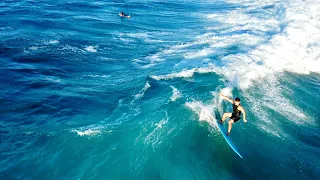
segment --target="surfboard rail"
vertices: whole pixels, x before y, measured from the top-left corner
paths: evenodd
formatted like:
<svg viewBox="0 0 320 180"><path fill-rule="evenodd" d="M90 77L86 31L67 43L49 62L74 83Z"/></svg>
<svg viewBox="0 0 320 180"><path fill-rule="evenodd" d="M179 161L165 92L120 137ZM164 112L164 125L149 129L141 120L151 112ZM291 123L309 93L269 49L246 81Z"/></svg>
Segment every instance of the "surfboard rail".
<svg viewBox="0 0 320 180"><path fill-rule="evenodd" d="M216 122L218 125L220 131L224 138L227 142L228 144L237 155L239 155L239 157L243 158L242 156L232 141L230 137L226 135L226 132L222 123L221 125L218 121L217 119Z"/></svg>

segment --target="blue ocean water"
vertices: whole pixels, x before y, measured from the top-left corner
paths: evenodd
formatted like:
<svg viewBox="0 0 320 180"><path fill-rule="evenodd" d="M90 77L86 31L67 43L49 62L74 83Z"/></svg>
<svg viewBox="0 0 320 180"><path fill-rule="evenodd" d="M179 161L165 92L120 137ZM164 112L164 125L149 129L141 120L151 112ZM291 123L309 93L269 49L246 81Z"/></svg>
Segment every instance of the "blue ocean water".
<svg viewBox="0 0 320 180"><path fill-rule="evenodd" d="M89 0L53 0L2 0L0 4L0 58L2 66L0 72L0 179L317 179L320 175L320 112L320 5L318 0L268 0L231 0L219 1L200 0L196 1L186 0L165 1L149 0L111 0L107 1ZM232 127L231 138L244 158L240 158L230 148L218 130L214 114L230 111L232 106L217 96L220 92L232 98L239 97L247 113L247 124L241 120ZM131 15L130 19L122 18L117 15L122 11Z"/></svg>

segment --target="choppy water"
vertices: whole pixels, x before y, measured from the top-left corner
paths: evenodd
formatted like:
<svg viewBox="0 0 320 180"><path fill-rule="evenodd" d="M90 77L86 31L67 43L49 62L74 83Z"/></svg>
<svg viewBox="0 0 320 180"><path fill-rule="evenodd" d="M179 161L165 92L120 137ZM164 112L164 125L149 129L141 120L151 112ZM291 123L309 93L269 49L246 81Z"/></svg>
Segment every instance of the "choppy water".
<svg viewBox="0 0 320 180"><path fill-rule="evenodd" d="M317 179L320 175L320 112L320 4L318 0L266 1L260 0L194 1L178 0L174 1L136 0L92 1L61 0L55 1L5 0L0 2L0 58L2 66L0 72L0 179ZM248 123L236 122L230 136L244 158L240 159L228 146L216 126L210 114L232 110L230 106L217 97L219 91L231 97L240 97L247 112ZM121 11L130 14L132 19L122 19L117 15Z"/></svg>

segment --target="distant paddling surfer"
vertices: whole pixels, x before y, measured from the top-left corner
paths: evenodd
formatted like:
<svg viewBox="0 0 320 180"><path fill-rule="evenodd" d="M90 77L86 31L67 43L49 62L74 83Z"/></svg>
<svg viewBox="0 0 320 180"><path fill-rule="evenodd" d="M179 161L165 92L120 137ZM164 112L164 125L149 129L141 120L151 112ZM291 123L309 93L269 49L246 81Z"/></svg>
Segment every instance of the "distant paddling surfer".
<svg viewBox="0 0 320 180"><path fill-rule="evenodd" d="M131 16L126 14L123 13L125 12L121 12L120 11L119 16L127 18L131 18Z"/></svg>
<svg viewBox="0 0 320 180"><path fill-rule="evenodd" d="M235 98L235 100L232 100L226 96L220 93L220 96L224 99L232 103L233 108L233 112L231 113L224 113L221 121L220 119L219 122L220 123L222 124L225 120L225 119L229 117L231 119L228 123L228 130L227 134L229 137L232 127L233 123L234 123L240 120L241 116L240 116L242 111L243 115L243 120L246 124L247 120L246 119L246 114L244 109L241 105L240 103L240 99L239 98Z"/></svg>

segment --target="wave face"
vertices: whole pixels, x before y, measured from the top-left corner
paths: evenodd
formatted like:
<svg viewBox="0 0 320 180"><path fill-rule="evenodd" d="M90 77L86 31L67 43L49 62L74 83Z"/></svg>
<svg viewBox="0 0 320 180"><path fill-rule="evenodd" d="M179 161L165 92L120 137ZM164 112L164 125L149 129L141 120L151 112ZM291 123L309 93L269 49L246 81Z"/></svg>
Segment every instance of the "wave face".
<svg viewBox="0 0 320 180"><path fill-rule="evenodd" d="M23 0L0 1L0 59L2 63L0 81L0 179L108 179L315 179L319 178L320 126L320 5L318 0L266 1L262 0L192 1L178 0L162 1L158 0L102 1L55 1L43 0L38 2ZM231 105L219 98L219 92L232 98L239 97L247 113L247 125L241 120L234 125L230 137L244 158L240 159L228 146L217 128L215 115L231 111ZM131 15L130 19L118 17L120 11Z"/></svg>

